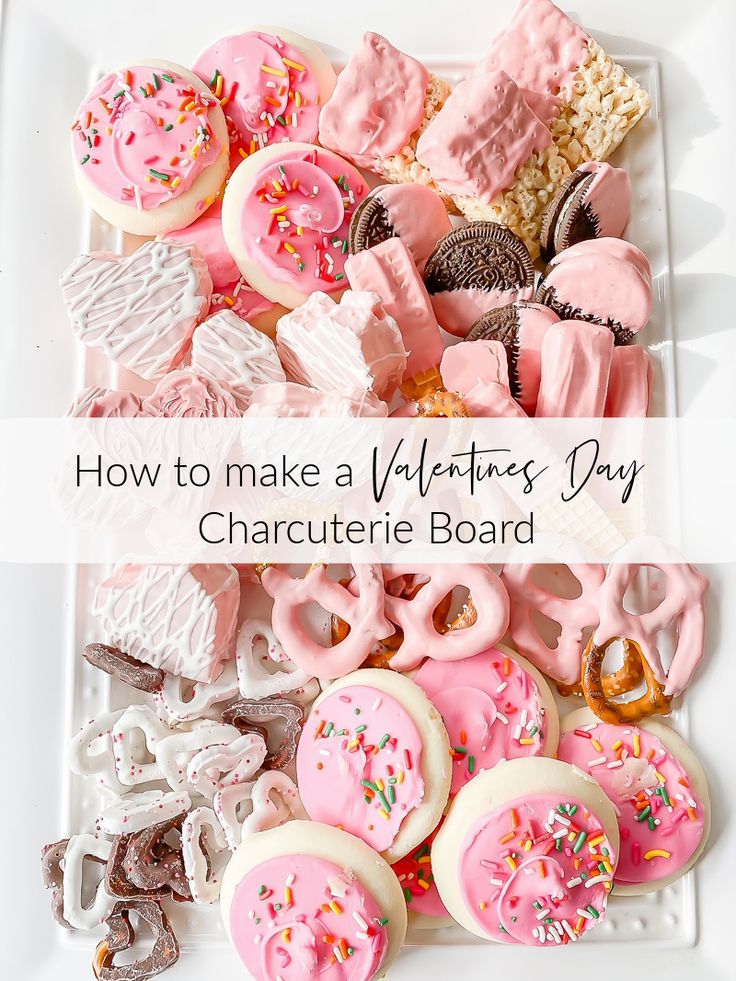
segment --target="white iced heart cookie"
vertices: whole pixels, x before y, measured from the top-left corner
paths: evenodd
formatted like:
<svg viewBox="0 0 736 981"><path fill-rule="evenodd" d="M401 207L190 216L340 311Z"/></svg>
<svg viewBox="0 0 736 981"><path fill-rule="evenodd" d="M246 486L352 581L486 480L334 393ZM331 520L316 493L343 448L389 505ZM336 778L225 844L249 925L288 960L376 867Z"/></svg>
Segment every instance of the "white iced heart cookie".
<svg viewBox="0 0 736 981"><path fill-rule="evenodd" d="M146 242L129 257L103 252L81 255L66 269L60 280L63 298L70 317L73 331L88 347L99 349L111 359L146 379L156 380L180 362L185 354L196 324L207 314L212 290L212 281L205 262L192 247L166 242Z"/></svg>
<svg viewBox="0 0 736 981"><path fill-rule="evenodd" d="M231 311L222 311L204 321L195 331L192 342L191 366L194 371L228 384L240 410L245 411L250 396L257 387L274 382L285 382L286 378L273 341L265 334Z"/></svg>
<svg viewBox="0 0 736 981"><path fill-rule="evenodd" d="M121 782L118 776L113 745L112 730L123 714L123 710L101 715L89 721L79 729L70 742L67 751L68 764L73 773L90 778L100 787L115 794L125 794L129 788ZM139 741L136 748L140 748Z"/></svg>
<svg viewBox="0 0 736 981"><path fill-rule="evenodd" d="M109 578L97 587L92 610L99 619L108 642L145 663L191 680L210 684L221 675L223 661L229 657L235 629L240 595L238 574L233 567L225 564L168 566L167 565L118 565Z"/></svg>
<svg viewBox="0 0 736 981"><path fill-rule="evenodd" d="M231 659L225 665L219 678L211 684L200 682L192 683L179 676L166 674L162 689L153 696L157 711L162 720L169 725L198 720L214 705L228 700L237 696L239 691L235 660Z"/></svg>
<svg viewBox="0 0 736 981"><path fill-rule="evenodd" d="M402 378L407 356L400 331L395 320L383 310L379 294L360 291L346 291L338 304L326 293L314 292L303 305L279 319L277 326L277 344L280 357L290 379L321 391L370 391L382 399L389 399L396 390Z"/></svg>
<svg viewBox="0 0 736 981"><path fill-rule="evenodd" d="M222 723L210 722L202 722L189 731L177 732L158 743L156 754L156 760L169 786L176 791L195 790L189 783L187 773L190 762L200 751L209 747L227 744L240 736L240 731L234 726Z"/></svg>
<svg viewBox="0 0 736 981"><path fill-rule="evenodd" d="M308 672L303 671L287 658L268 621L264 620L248 619L243 622L238 633L236 649L236 666L240 693L245 698L264 699L307 687L314 680Z"/></svg>
<svg viewBox="0 0 736 981"><path fill-rule="evenodd" d="M296 785L288 775L281 771L268 771L260 776L252 786L250 797L253 811L244 819L241 828L241 838L280 826L291 820L307 820L308 816L301 801Z"/></svg>
<svg viewBox="0 0 736 981"><path fill-rule="evenodd" d="M224 833L213 810L205 805L191 811L184 821L181 833L181 844L185 873L190 886L193 902L202 905L212 904L218 900L220 891L222 873L229 856L228 848Z"/></svg>
<svg viewBox="0 0 736 981"><path fill-rule="evenodd" d="M111 842L90 834L79 834L69 838L63 855L63 917L71 927L81 930L91 930L98 926L107 917L116 900L106 891L104 877L98 884L91 903L84 905L83 898L83 883L85 858L104 864L109 858L112 846Z"/></svg>
<svg viewBox="0 0 736 981"><path fill-rule="evenodd" d="M153 825L174 819L188 812L191 807L191 799L188 793L169 792L165 793L159 790L152 790L122 798L107 806L100 814L97 820L99 829L105 834L112 836L123 834L130 835L146 829Z"/></svg>
<svg viewBox="0 0 736 981"><path fill-rule="evenodd" d="M153 756L159 742L171 733L169 727L162 722L147 704L129 706L115 723L112 729L112 742L114 751L116 772L119 780L127 788L162 779L162 774L155 759L149 762L141 761L142 749Z"/></svg>
<svg viewBox="0 0 736 981"><path fill-rule="evenodd" d="M224 787L251 780L262 766L267 754L267 747L262 735L250 732L239 736L230 743L212 746L203 749L193 757L187 768L187 779L190 785L205 798L212 800L216 792Z"/></svg>

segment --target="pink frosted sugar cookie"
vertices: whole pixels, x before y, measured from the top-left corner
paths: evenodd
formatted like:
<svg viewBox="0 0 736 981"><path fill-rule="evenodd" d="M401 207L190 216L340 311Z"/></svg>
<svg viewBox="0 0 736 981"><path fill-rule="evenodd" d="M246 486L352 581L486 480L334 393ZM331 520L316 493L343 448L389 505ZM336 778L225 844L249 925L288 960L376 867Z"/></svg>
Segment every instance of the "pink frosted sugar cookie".
<svg viewBox="0 0 736 981"><path fill-rule="evenodd" d="M337 304L327 293L314 292L303 305L280 319L277 328L277 344L280 357L290 379L326 392L351 390L372 392L387 401L395 392L401 380L406 363L406 353L400 331L394 318L386 313L376 292L345 291Z"/></svg>
<svg viewBox="0 0 736 981"><path fill-rule="evenodd" d="M388 414L388 406L370 391L356 392L322 392L293 382L285 382L261 386L253 392L244 417L315 418L385 418Z"/></svg>
<svg viewBox="0 0 736 981"><path fill-rule="evenodd" d="M72 126L71 144L78 186L93 210L114 226L136 235L152 235L190 223L215 200L228 172L228 134L223 110L198 77L183 67L166 62L153 62L107 73L82 101Z"/></svg>
<svg viewBox="0 0 736 981"><path fill-rule="evenodd" d="M179 364L185 356L196 324L203 318L209 306L212 282L204 260L191 247L162 242L146 242L128 257L102 252L79 256L66 270L60 280L63 298L70 317L73 331L86 346L99 349L108 357L145 379L155 380Z"/></svg>
<svg viewBox="0 0 736 981"><path fill-rule="evenodd" d="M228 388L209 378L186 369L170 372L159 381L153 393L142 400L143 415L159 418L190 419L237 417L241 415L234 397Z"/></svg>
<svg viewBox="0 0 736 981"><path fill-rule="evenodd" d="M297 781L304 806L311 819L343 828L362 839L392 863L419 845L438 824L447 801L450 784L449 743L440 715L419 687L401 674L377 669L363 669L341 679L328 688L314 703L297 748Z"/></svg>
<svg viewBox="0 0 736 981"><path fill-rule="evenodd" d="M455 796L462 787L481 771L492 768L502 760L530 756L555 756L559 727L555 702L546 682L530 663L504 649L491 649L473 657L450 663L427 660L414 677L414 682L422 688L441 714L450 738L453 776L450 797Z"/></svg>
<svg viewBox="0 0 736 981"><path fill-rule="evenodd" d="M536 414L540 418L561 418L578 417L601 418L604 412L615 337L608 328L581 321L570 320L552 324L544 335L540 353L541 372Z"/></svg>
<svg viewBox="0 0 736 981"><path fill-rule="evenodd" d="M365 181L353 166L332 152L305 143L273 144L243 161L230 178L224 196L222 218L225 241L245 280L268 299L292 309L300 305L314 291L338 293L347 286L344 270L348 233L352 213L368 191Z"/></svg>
<svg viewBox="0 0 736 981"><path fill-rule="evenodd" d="M148 664L191 680L212 683L221 673L224 661L231 656L240 596L239 578L235 569L227 564L215 565L200 564L177 566L151 565L120 565L97 587L93 604L93 612L99 621L107 643Z"/></svg>
<svg viewBox="0 0 736 981"><path fill-rule="evenodd" d="M400 950L406 934L407 914L398 882L386 862L362 841L338 829L308 821L292 821L282 826L245 838L235 852L224 874L220 896L221 913L227 934L253 981L300 981L318 977L327 981L370 981L383 975Z"/></svg>
<svg viewBox="0 0 736 981"><path fill-rule="evenodd" d="M337 76L326 54L312 41L298 34L276 27L258 27L244 33L220 38L200 55L193 67L194 72L203 80L218 99L228 121L232 146L239 157L249 155L270 144L291 141L314 142L317 135L319 113L322 105L331 96Z"/></svg>
<svg viewBox="0 0 736 981"><path fill-rule="evenodd" d="M97 386L90 386L78 394L66 415L72 418L92 418L125 417L132 418L141 414L142 406L140 398L132 393L121 391L104 389Z"/></svg>
<svg viewBox="0 0 736 981"><path fill-rule="evenodd" d="M552 947L576 941L604 919L618 856L619 838L615 809L597 783L575 767L557 760L540 757L509 761L483 773L466 785L456 797L432 847L432 864L440 896L452 916L464 927L481 938L508 943Z"/></svg>
<svg viewBox="0 0 736 981"><path fill-rule="evenodd" d="M640 894L663 888L687 872L695 863L705 848L710 828L710 804L706 776L692 751L676 732L664 724L646 721L637 725L613 725L601 722L587 709L580 709L563 720L559 757L587 772L597 780L617 809L621 842L621 852L615 875L616 894Z"/></svg>
<svg viewBox="0 0 736 981"><path fill-rule="evenodd" d="M562 320L583 320L607 327L614 333L617 343L626 344L647 325L653 303L651 268L645 255L633 245L616 238L601 238L583 241L557 254L549 264L537 290L536 301L550 306Z"/></svg>
<svg viewBox="0 0 736 981"><path fill-rule="evenodd" d="M283 308L276 306L249 286L244 279L226 246L222 230L221 201L217 201L209 210L186 228L168 232L164 237L166 241L187 245L193 245L206 262L213 284L209 310L210 315L221 310L229 310L248 320L255 326L270 333L277 316L284 312Z"/></svg>
<svg viewBox="0 0 736 981"><path fill-rule="evenodd" d="M526 414L530 416L535 415L541 375L541 350L543 339L550 325L556 323L560 318L548 306L521 300L489 311L476 322L466 337L466 341L489 340L502 342L506 348L510 391Z"/></svg>
<svg viewBox="0 0 736 981"><path fill-rule="evenodd" d="M273 341L265 334L231 311L223 311L210 317L199 326L193 336L191 355L192 370L227 384L241 412L246 409L250 397L256 388L266 385L285 382L286 378Z"/></svg>
<svg viewBox="0 0 736 981"><path fill-rule="evenodd" d="M373 247L390 238L399 237L412 256L418 269L422 271L427 259L440 239L451 230L452 226L443 200L435 192L421 184L387 184L374 188L355 212L350 227L350 251L354 254Z"/></svg>

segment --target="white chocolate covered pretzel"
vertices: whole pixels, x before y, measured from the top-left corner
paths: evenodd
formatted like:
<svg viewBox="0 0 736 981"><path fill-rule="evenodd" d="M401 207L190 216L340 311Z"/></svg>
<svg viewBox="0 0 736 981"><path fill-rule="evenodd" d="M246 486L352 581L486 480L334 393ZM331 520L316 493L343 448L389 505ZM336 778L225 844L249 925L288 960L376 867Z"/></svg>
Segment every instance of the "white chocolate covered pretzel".
<svg viewBox="0 0 736 981"><path fill-rule="evenodd" d="M301 801L297 787L293 780L284 771L268 771L260 776L252 786L250 797L252 805L252 810L242 823L241 838L280 826L290 820L307 820L308 816Z"/></svg>
<svg viewBox="0 0 736 981"><path fill-rule="evenodd" d="M268 621L256 619L246 619L241 626L237 637L236 656L237 675L240 694L245 698L264 699L306 687L314 680L308 672L300 669L287 657ZM261 645L265 646L265 654L258 652Z"/></svg>
<svg viewBox="0 0 736 981"><path fill-rule="evenodd" d="M168 725L198 720L214 705L236 697L239 691L235 661L231 660L226 663L220 676L216 681L210 684L203 682L189 682L186 678L166 673L161 691L153 696L158 713Z"/></svg>
<svg viewBox="0 0 736 981"><path fill-rule="evenodd" d="M98 883L93 899L89 905L83 904L83 880L85 859L89 858L100 863L107 863L113 844L109 841L91 834L79 834L69 838L64 854L63 883L63 917L71 927L81 930L90 930L100 925L110 912L116 900L106 891L104 878Z"/></svg>
<svg viewBox="0 0 736 981"><path fill-rule="evenodd" d="M147 704L129 705L115 723L111 732L114 751L116 773L120 782L127 788L162 779L161 771L155 759L149 762L141 762L142 749L154 756L158 743L172 732L169 727L162 722Z"/></svg>
<svg viewBox="0 0 736 981"><path fill-rule="evenodd" d="M192 788L188 781L187 770L191 761L199 752L207 747L229 743L240 735L240 731L234 726L213 722L200 722L189 731L176 733L165 738L157 745L156 760L169 786L177 792Z"/></svg>
<svg viewBox="0 0 736 981"><path fill-rule="evenodd" d="M184 820L181 833L181 842L185 873L190 886L193 902L202 905L208 905L217 901L219 897L222 873L228 857L226 838L213 810L205 805L191 811Z"/></svg>
<svg viewBox="0 0 736 981"><path fill-rule="evenodd" d="M108 805L98 817L98 828L104 833L112 836L124 834L129 835L146 829L152 826L175 818L188 812L191 806L191 799L188 793L169 792L165 793L159 790L152 790L122 798Z"/></svg>
<svg viewBox="0 0 736 981"><path fill-rule="evenodd" d="M267 746L260 733L248 732L225 744L210 746L197 753L190 762L187 768L187 779L190 785L203 796L211 800L216 792L226 786L251 780L262 766L267 754Z"/></svg>
<svg viewBox="0 0 736 981"><path fill-rule="evenodd" d="M101 715L89 721L79 729L70 742L67 751L68 764L73 773L90 778L100 787L115 794L125 794L129 788L118 779L112 736L113 728L123 714L122 710Z"/></svg>

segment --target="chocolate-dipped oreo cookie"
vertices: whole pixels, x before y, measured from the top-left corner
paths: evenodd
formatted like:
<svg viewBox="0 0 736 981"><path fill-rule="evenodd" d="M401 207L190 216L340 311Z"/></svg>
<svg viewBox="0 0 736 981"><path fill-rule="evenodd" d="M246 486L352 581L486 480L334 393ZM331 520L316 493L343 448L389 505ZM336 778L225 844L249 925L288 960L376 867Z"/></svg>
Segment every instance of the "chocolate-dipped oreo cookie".
<svg viewBox="0 0 736 981"><path fill-rule="evenodd" d="M534 269L528 250L521 240L505 226L491 222L480 221L470 223L452 231L441 239L427 261L424 272L425 283L438 321L444 329L463 338L479 318L490 310L509 304L519 299L532 300L534 285Z"/></svg>
<svg viewBox="0 0 736 981"><path fill-rule="evenodd" d="M617 344L628 344L649 320L652 304L651 268L645 255L634 245L616 238L602 238L583 241L556 255L549 264L537 290L536 301L552 308L561 320L584 320L611 329Z"/></svg>
<svg viewBox="0 0 736 981"><path fill-rule="evenodd" d="M605 237L621 237L628 223L631 209L631 184L626 171L608 164L591 161L583 164L572 173L551 203L544 216L540 238L542 257L548 260L554 255L582 241Z"/></svg>
<svg viewBox="0 0 736 981"><path fill-rule="evenodd" d="M540 354L543 338L549 326L559 320L557 314L549 307L530 301L518 301L489 311L476 322L467 336L466 341L487 340L501 341L506 351L508 364L509 386L511 393L527 415L534 416L540 381L541 363Z"/></svg>
<svg viewBox="0 0 736 981"><path fill-rule="evenodd" d="M354 213L350 224L348 240L351 255L370 248L390 238L399 237L404 242L420 271L440 238L451 230L451 222L442 199L427 187L417 184L399 184L378 186L363 200Z"/></svg>

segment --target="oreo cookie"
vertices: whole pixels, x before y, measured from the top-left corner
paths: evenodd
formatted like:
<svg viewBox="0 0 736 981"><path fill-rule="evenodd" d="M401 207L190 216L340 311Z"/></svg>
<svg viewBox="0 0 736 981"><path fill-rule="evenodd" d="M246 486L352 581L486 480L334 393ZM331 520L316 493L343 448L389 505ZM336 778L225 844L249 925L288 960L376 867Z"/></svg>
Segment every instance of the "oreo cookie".
<svg viewBox="0 0 736 981"><path fill-rule="evenodd" d="M454 230L441 239L427 261L424 273L424 280L438 321L442 327L455 335L465 337L479 318L489 311L519 300L532 300L534 285L534 269L529 252L521 240L508 227L492 222L481 221L470 223Z"/></svg>
<svg viewBox="0 0 736 981"><path fill-rule="evenodd" d="M348 235L348 244L351 255L372 248L390 238L398 237L403 241L420 271L440 238L451 230L451 222L442 199L428 188L418 184L400 184L396 185L383 185L376 188L362 201L353 214Z"/></svg>
<svg viewBox="0 0 736 981"><path fill-rule="evenodd" d="M466 341L493 340L502 342L507 356L510 392L528 416L534 416L541 375L541 345L548 328L559 320L557 314L549 307L530 301L518 301L489 311L476 322L467 336Z"/></svg>
<svg viewBox="0 0 736 981"><path fill-rule="evenodd" d="M544 215L540 238L540 246L542 257L547 260L556 254L580 242L600 237L621 237L628 223L631 209L631 187L628 175L625 171L605 163L587 162L578 167L570 176L553 200Z"/></svg>

